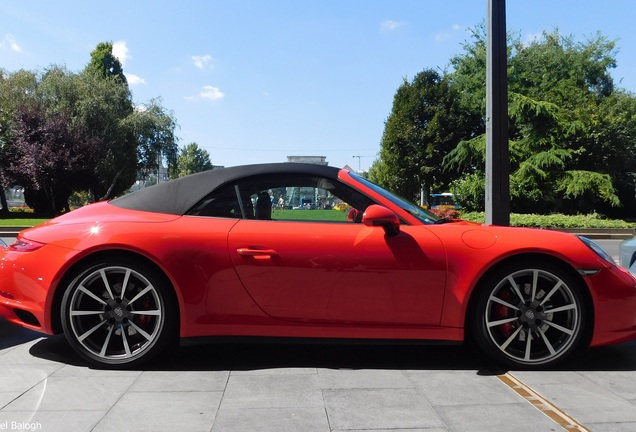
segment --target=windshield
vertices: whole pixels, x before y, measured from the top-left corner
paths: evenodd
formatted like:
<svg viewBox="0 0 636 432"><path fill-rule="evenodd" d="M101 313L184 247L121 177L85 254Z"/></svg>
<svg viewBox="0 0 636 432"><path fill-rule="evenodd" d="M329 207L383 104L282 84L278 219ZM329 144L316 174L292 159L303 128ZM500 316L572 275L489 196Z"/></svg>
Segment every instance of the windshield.
<svg viewBox="0 0 636 432"><path fill-rule="evenodd" d="M422 223L429 224L434 224L440 222L440 218L432 213L424 209L401 197L390 192L354 173L350 172L350 176L359 182L363 184L401 208L420 220Z"/></svg>

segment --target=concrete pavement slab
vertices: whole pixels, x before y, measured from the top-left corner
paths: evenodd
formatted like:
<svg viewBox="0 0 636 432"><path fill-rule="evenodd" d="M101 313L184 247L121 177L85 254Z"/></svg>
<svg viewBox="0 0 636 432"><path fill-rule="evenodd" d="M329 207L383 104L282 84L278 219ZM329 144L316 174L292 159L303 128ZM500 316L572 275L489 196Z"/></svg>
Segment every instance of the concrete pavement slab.
<svg viewBox="0 0 636 432"><path fill-rule="evenodd" d="M255 375L251 376L230 374L221 407L244 408L284 408L323 407L323 399L316 374L315 374L269 375Z"/></svg>
<svg viewBox="0 0 636 432"><path fill-rule="evenodd" d="M591 431L598 432L632 432L636 431L636 422L628 422L624 423L612 422L607 423L591 423L587 425Z"/></svg>
<svg viewBox="0 0 636 432"><path fill-rule="evenodd" d="M591 381L608 389L618 396L631 402L636 404L636 376L633 372L623 371L592 371L588 372L580 372L581 376L585 377Z"/></svg>
<svg viewBox="0 0 636 432"><path fill-rule="evenodd" d="M22 394L48 378L51 374L63 367L60 365L53 364L49 365L34 365L2 364L0 367L0 391L15 394L16 397Z"/></svg>
<svg viewBox="0 0 636 432"><path fill-rule="evenodd" d="M214 432L239 431L278 432L330 432L329 422L324 407L298 407L296 408L249 408L245 409L227 408L220 408L212 430Z"/></svg>
<svg viewBox="0 0 636 432"><path fill-rule="evenodd" d="M583 424L614 421L619 422L636 422L636 406L603 387L596 384L584 382L578 385L554 383L531 386L535 391L572 417Z"/></svg>
<svg viewBox="0 0 636 432"><path fill-rule="evenodd" d="M139 370L114 370L94 369L86 366L68 365L63 365L53 373L50 377L102 377L100 378L128 377L137 378L144 372Z"/></svg>
<svg viewBox="0 0 636 432"><path fill-rule="evenodd" d="M131 392L123 395L97 425L94 430L95 432L130 431L161 431L172 432L177 431L200 432L207 432L211 430L222 396L222 392Z"/></svg>
<svg viewBox="0 0 636 432"><path fill-rule="evenodd" d="M21 431L64 432L91 432L107 411L91 411L83 410L81 411L39 411L35 412L27 411L6 412L0 411L0 424L6 425L5 431Z"/></svg>
<svg viewBox="0 0 636 432"><path fill-rule="evenodd" d="M436 406L435 409L449 431L458 432L510 431L520 432L557 431L562 429L545 415L528 404L524 402L513 404L491 404L487 403L461 406L455 405Z"/></svg>
<svg viewBox="0 0 636 432"><path fill-rule="evenodd" d="M400 429L397 431L394 429L358 429L354 432L447 432L450 430L446 428L422 428L412 429ZM349 430L337 429L333 429L332 432L352 432Z"/></svg>
<svg viewBox="0 0 636 432"><path fill-rule="evenodd" d="M633 389L627 391L623 384L619 384L620 377L628 372L594 371L580 372L520 372L513 372L517 378L572 417L583 424L602 423L615 421L619 423L636 422L636 404L629 401L634 393ZM628 386L633 383L633 371L624 384Z"/></svg>
<svg viewBox="0 0 636 432"><path fill-rule="evenodd" d="M350 369L321 369L318 369L319 386L323 389L355 389L353 388L364 389L397 388L413 388L415 384L400 370L387 370L365 369L354 370Z"/></svg>
<svg viewBox="0 0 636 432"><path fill-rule="evenodd" d="M444 405L459 405L482 404L486 401L496 404L519 403L519 397L502 383L495 375L481 375L476 371L407 371L406 373L410 379L416 386L419 391L434 407Z"/></svg>
<svg viewBox="0 0 636 432"><path fill-rule="evenodd" d="M224 391L228 380L229 375L229 371L182 371L177 376L174 372L166 371L144 371L138 378L130 388L128 392L187 392Z"/></svg>
<svg viewBox="0 0 636 432"><path fill-rule="evenodd" d="M324 390L324 400L331 427L336 430L393 429L443 428L444 424L427 400L415 389L336 389L332 390Z"/></svg>
<svg viewBox="0 0 636 432"><path fill-rule="evenodd" d="M130 387L134 381L136 377L48 377L2 409L7 412L14 411L71 411L75 410L108 411L115 403Z"/></svg>

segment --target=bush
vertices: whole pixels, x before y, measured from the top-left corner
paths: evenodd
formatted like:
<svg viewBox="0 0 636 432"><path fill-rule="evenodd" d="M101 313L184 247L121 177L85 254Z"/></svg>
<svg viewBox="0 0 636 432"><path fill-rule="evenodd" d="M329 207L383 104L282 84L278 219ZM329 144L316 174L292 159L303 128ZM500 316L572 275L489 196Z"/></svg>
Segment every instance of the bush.
<svg viewBox="0 0 636 432"><path fill-rule="evenodd" d="M439 217L445 219L456 219L460 218L460 212L457 210L453 208L446 208L442 209L430 209L429 211Z"/></svg>
<svg viewBox="0 0 636 432"><path fill-rule="evenodd" d="M514 226L544 228L557 228L568 229L572 228L613 229L634 229L634 223L630 223L623 220L610 219L606 219L596 213L585 215L577 215L571 216L560 214L541 215L535 214L518 214L514 213L510 215L510 225ZM471 221L482 223L485 221L485 212L462 212L460 218Z"/></svg>

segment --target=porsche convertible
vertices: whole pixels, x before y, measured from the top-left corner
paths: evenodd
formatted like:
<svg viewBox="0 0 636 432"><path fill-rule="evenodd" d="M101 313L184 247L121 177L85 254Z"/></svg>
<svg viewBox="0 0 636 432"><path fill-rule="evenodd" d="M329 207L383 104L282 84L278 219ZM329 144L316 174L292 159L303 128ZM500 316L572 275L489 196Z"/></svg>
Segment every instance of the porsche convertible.
<svg viewBox="0 0 636 432"><path fill-rule="evenodd" d="M626 341L636 337L636 279L590 239L556 231L480 225L460 220L444 220L349 171L322 165L282 163L241 166L202 172L153 186L112 200L88 205L21 232L14 243L0 252L0 312L8 321L48 334L64 333L70 345L90 364L103 368L136 367L182 341L207 337L297 338L388 341L473 342L501 365L511 368L549 368L582 348Z"/></svg>

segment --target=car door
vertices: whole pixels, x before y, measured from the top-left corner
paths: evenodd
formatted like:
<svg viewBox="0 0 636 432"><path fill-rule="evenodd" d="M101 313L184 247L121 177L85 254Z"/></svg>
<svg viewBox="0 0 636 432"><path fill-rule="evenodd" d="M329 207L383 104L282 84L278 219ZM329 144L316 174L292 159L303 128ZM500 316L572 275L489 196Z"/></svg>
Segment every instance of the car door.
<svg viewBox="0 0 636 432"><path fill-rule="evenodd" d="M398 325L438 325L440 320L446 276L445 252L441 241L424 226L404 226L397 236L387 236L381 227L367 227L360 223L322 221L248 220L238 221L229 233L228 246L232 261L245 288L256 303L270 316L286 320L308 322Z"/></svg>

